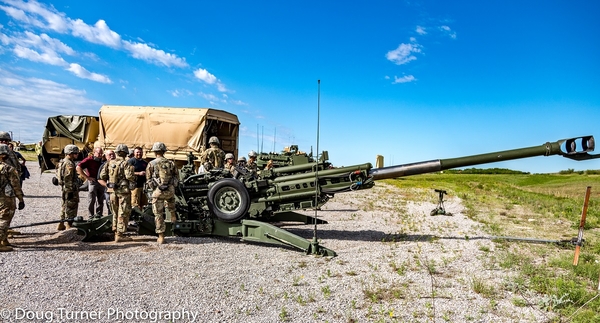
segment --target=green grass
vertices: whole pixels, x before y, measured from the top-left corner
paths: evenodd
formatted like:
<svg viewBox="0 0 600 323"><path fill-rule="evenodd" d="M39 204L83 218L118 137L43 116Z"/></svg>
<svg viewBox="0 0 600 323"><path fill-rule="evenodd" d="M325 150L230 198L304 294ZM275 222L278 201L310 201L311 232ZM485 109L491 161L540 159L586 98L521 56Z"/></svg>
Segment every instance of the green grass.
<svg viewBox="0 0 600 323"><path fill-rule="evenodd" d="M563 247L550 244L545 245L516 242L498 241L496 251L489 253L495 267L518 270L519 276L505 286L492 286L475 277L471 282L471 289L493 299L497 291L503 287L517 293L511 302L518 306L524 306L528 303L519 296L526 291L533 291L541 295L541 301L533 306L558 314L556 321L583 322L600 322L600 298L598 288L600 272L600 178L597 171L577 172L564 171L559 174L497 174L489 175L473 174L439 173L405 177L385 182L403 189L407 199L437 203L437 194L432 189L444 189L449 193L446 198L459 197L466 209L463 213L474 220L484 224L488 234L552 240L568 240L577 236L586 188L592 187L587 213L584 235L586 242L581 251L578 266L573 266L574 246ZM420 194L414 188L430 190L432 194L426 195ZM377 293L371 293L372 298L381 298Z"/></svg>

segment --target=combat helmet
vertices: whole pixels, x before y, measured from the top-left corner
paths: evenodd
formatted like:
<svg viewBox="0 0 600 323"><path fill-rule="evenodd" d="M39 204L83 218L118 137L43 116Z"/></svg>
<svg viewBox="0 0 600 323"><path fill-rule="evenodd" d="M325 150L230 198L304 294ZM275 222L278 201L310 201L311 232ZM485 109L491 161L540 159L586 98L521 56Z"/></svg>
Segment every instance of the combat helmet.
<svg viewBox="0 0 600 323"><path fill-rule="evenodd" d="M120 153L124 153L126 156L129 152L129 150L127 146L128 145L122 144L118 144L115 150L118 156L119 154Z"/></svg>
<svg viewBox="0 0 600 323"><path fill-rule="evenodd" d="M8 145L4 144L0 144L0 155L7 155L9 154L9 150Z"/></svg>
<svg viewBox="0 0 600 323"><path fill-rule="evenodd" d="M231 153L227 153L225 156L226 161L228 159L234 159L234 155Z"/></svg>
<svg viewBox="0 0 600 323"><path fill-rule="evenodd" d="M0 131L0 140L2 140L11 141L12 139L9 133L4 131Z"/></svg>
<svg viewBox="0 0 600 323"><path fill-rule="evenodd" d="M251 150L248 154L249 157L257 157L257 153L253 150Z"/></svg>
<svg viewBox="0 0 600 323"><path fill-rule="evenodd" d="M216 136L213 136L209 138L209 144L214 144L212 143L219 145L220 145L220 141L219 140Z"/></svg>
<svg viewBox="0 0 600 323"><path fill-rule="evenodd" d="M79 148L75 145L71 144L64 146L64 153L67 155L74 154L78 154L79 152Z"/></svg>
<svg viewBox="0 0 600 323"><path fill-rule="evenodd" d="M153 152L157 152L157 151L161 152L165 152L167 150L166 145L162 142L155 142L152 147L151 151Z"/></svg>
<svg viewBox="0 0 600 323"><path fill-rule="evenodd" d="M246 162L247 161L245 157L244 156L240 156L238 159L238 162Z"/></svg>

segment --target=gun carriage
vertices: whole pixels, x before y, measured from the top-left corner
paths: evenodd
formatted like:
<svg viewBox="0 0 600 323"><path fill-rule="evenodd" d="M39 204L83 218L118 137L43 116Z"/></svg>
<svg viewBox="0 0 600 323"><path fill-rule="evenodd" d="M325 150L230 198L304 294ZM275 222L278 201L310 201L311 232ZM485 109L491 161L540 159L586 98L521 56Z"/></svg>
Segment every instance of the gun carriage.
<svg viewBox="0 0 600 323"><path fill-rule="evenodd" d="M338 193L367 189L375 186L375 181L413 175L436 172L454 168L539 156L558 155L578 161L600 157L598 154L592 155L595 147L593 135L555 141L543 145L456 158L432 160L380 168L375 168L369 163L337 168L328 162L328 154L325 150L318 161L306 157L295 163L288 160L287 165L262 171L257 175L240 168L233 170L214 169L205 173L195 174L194 156L190 154L186 165L181 169L179 182L176 192L176 207L177 219L175 223L168 222L165 235L238 237L245 241L283 245L297 248L309 254L336 256L335 252L322 246L316 241L310 241L271 224L284 221L324 224L328 221L302 214L296 211L319 208ZM72 223L86 241L102 233L110 232L112 218L108 217ZM134 208L131 216L138 224L138 233L144 235L155 235L154 216L150 205L141 210ZM171 219L167 213L166 219Z"/></svg>

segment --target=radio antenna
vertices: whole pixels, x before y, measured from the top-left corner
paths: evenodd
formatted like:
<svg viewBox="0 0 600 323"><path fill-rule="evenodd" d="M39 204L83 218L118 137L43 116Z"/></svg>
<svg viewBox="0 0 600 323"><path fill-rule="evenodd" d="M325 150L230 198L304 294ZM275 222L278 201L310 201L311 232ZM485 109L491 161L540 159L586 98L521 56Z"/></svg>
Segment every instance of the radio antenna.
<svg viewBox="0 0 600 323"><path fill-rule="evenodd" d="M260 153L264 152L263 151L264 137L264 126L261 127L262 132L261 134L261 138Z"/></svg>
<svg viewBox="0 0 600 323"><path fill-rule="evenodd" d="M318 176L319 164L319 142L320 120L320 80L318 80L318 101L317 117L316 150L316 155L317 161L315 169L315 199L314 208L315 212L314 223L314 231L312 244L313 250L312 249L313 254L318 253L319 247L317 236L318 209L319 193L320 193Z"/></svg>

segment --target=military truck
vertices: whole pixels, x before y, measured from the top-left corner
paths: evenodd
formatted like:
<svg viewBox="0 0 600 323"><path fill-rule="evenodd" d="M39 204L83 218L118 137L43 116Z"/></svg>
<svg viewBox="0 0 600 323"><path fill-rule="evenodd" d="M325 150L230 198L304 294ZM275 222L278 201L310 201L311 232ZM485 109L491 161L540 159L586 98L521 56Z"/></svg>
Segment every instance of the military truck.
<svg viewBox="0 0 600 323"><path fill-rule="evenodd" d="M63 156L63 148L70 143L78 146L82 152L78 159L83 158L96 147L114 150L118 144L126 144L129 148L142 147L146 157L151 159L155 157L150 150L154 142L159 141L164 142L168 150L164 156L175 161L181 166L187 162L189 152L197 158L208 145L208 141L211 136L216 136L220 139L221 147L226 153L232 153L237 157L238 151L239 122L236 115L220 110L208 108L191 108L105 105L100 108L99 117L91 116L54 116L49 118L47 123L39 153L39 159L42 170L54 169L56 164ZM198 158L195 163L199 164Z"/></svg>
<svg viewBox="0 0 600 323"><path fill-rule="evenodd" d="M60 115L48 118L40 144L36 148L41 171L55 169L56 165L64 156L63 150L66 145L72 144L76 145L80 149L81 153L78 159L82 159L90 150L97 139L99 131L99 118L95 116L77 115Z"/></svg>

